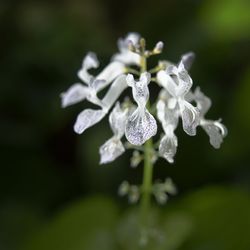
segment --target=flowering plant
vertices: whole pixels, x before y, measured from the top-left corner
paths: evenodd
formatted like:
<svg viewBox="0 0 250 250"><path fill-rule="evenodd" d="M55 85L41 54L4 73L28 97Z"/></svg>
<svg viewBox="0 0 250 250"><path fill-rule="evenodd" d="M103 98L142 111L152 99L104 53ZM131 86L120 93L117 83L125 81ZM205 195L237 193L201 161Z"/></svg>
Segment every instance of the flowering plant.
<svg viewBox="0 0 250 250"><path fill-rule="evenodd" d="M125 180L119 188L120 195L128 195L129 202L137 202L141 196L142 216L146 219L149 208L151 193L161 205L166 202L169 194L176 194L176 189L171 179L167 178L165 182L152 184L153 165L160 156L172 164L177 151L178 141L175 131L180 121L185 132L191 136L196 135L196 126L201 126L209 136L210 144L215 148L219 148L228 131L220 119L215 121L205 119L205 115L211 105L211 100L203 94L198 86L194 91L191 90L193 83L189 71L194 59L194 53L190 52L183 55L177 64L167 61L161 61L152 69L147 69L147 61L149 57L160 54L163 49L163 42L158 42L152 50L146 50L145 40L136 33L130 33L123 39L118 40L119 52L113 56L110 63L96 76L90 75L89 70L93 68L98 68L99 62L95 54L91 52L87 54L83 60L82 67L78 73L80 80L86 84L76 83L65 92L61 94L62 106L66 107L81 101L86 100L96 105L97 109L85 109L78 116L73 130L79 134L99 122L109 113L109 122L113 135L99 148L100 158L100 164L105 164L113 161L128 149L134 150L131 160L131 166L135 167L144 159L144 165L143 182L141 186L131 185ZM159 97L150 105L149 98L150 94L149 87L152 83L159 87ZM131 88L133 101L128 97L121 101L117 101L121 94L127 88ZM158 142L154 143L153 138L162 127L163 134ZM102 99L97 95L100 91L109 87Z"/></svg>

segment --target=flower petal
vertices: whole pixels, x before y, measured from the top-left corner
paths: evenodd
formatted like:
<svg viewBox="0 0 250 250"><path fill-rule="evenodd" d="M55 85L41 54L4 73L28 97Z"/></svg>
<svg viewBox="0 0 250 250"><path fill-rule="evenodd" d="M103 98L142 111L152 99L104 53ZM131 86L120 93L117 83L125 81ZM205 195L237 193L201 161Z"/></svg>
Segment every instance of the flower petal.
<svg viewBox="0 0 250 250"><path fill-rule="evenodd" d="M172 137L176 128L178 124L179 115L178 114L176 108L175 110L171 110L167 108L165 103L163 100L159 100L157 103L157 116L162 125L162 127L166 135Z"/></svg>
<svg viewBox="0 0 250 250"><path fill-rule="evenodd" d="M197 106L200 111L202 118L205 115L210 108L212 103L210 99L201 92L199 87L197 87L194 92L193 97L195 101L197 104Z"/></svg>
<svg viewBox="0 0 250 250"><path fill-rule="evenodd" d="M115 137L113 137L107 141L100 147L99 152L101 157L100 162L100 164L105 164L113 161L126 151L123 145L120 140Z"/></svg>
<svg viewBox="0 0 250 250"><path fill-rule="evenodd" d="M131 64L139 65L140 63L140 56L137 54L129 50L129 43L132 43L134 47L138 47L139 39L140 39L140 35L136 33L129 33L125 39L119 39L118 41L118 45L120 52L120 53L115 54L112 59L114 61L118 61L128 65Z"/></svg>
<svg viewBox="0 0 250 250"><path fill-rule="evenodd" d="M190 70L191 67L195 58L195 54L193 52L189 52L187 53L183 55L182 54L181 61L182 62L184 66L187 71Z"/></svg>
<svg viewBox="0 0 250 250"><path fill-rule="evenodd" d="M129 142L134 145L141 145L157 133L157 125L155 120L153 116L146 110L142 113L140 108L137 108L128 118L126 123L125 132L126 137Z"/></svg>
<svg viewBox="0 0 250 250"><path fill-rule="evenodd" d="M212 121L202 120L201 125L202 127L208 135L210 139L210 143L214 148L219 149L222 142L223 142L223 138L227 135L227 130L225 126L219 122L217 121Z"/></svg>
<svg viewBox="0 0 250 250"><path fill-rule="evenodd" d="M170 136L166 135L161 139L159 147L159 155L164 158L170 163L173 163L174 161L174 159L173 159L177 151L178 141L177 142L177 138L173 133L173 136Z"/></svg>
<svg viewBox="0 0 250 250"><path fill-rule="evenodd" d="M83 133L86 129L94 125L100 121L106 114L106 112L102 110L85 109L85 110L80 113L77 118L76 122L74 126L74 131L79 134Z"/></svg>
<svg viewBox="0 0 250 250"><path fill-rule="evenodd" d="M85 57L83 60L82 67L78 72L78 76L81 80L87 84L90 84L93 80L93 76L88 73L88 70L92 68L97 68L99 65L99 61L98 61L95 53L91 52L89 52Z"/></svg>
<svg viewBox="0 0 250 250"><path fill-rule="evenodd" d="M96 79L99 80L105 80L105 83L97 87L96 90L99 91L106 87L108 85L120 75L124 73L125 71L125 67L123 63L119 62L112 62L107 66L106 66L100 74L96 76Z"/></svg>
<svg viewBox="0 0 250 250"><path fill-rule="evenodd" d="M111 107L119 97L123 91L127 88L126 76L124 75L120 75L112 84L110 87L108 91L102 100L103 106L105 109L109 110Z"/></svg>
<svg viewBox="0 0 250 250"><path fill-rule="evenodd" d="M162 70L157 73L157 80L161 86L167 90L171 96L176 97L177 97L177 91L176 87L177 88L176 84L172 78L166 73L167 72Z"/></svg>
<svg viewBox="0 0 250 250"><path fill-rule="evenodd" d="M62 106L63 108L79 102L85 99L88 94L88 88L79 83L75 83L77 84L72 85L67 91L61 94L62 102Z"/></svg>
<svg viewBox="0 0 250 250"><path fill-rule="evenodd" d="M196 128L199 124L200 119L199 110L185 100L181 100L183 101L179 101L180 108L182 120L183 128L185 132L191 136L197 135L196 134Z"/></svg>
<svg viewBox="0 0 250 250"><path fill-rule="evenodd" d="M125 132L125 125L127 117L128 111L128 109L122 110L118 101L115 106L109 116L109 120L110 126L111 127L113 132L115 136L120 139L124 134Z"/></svg>
<svg viewBox="0 0 250 250"><path fill-rule="evenodd" d="M134 100L135 100L139 107L143 108L145 107L149 97L149 92L148 85L150 81L150 74L147 72L143 72L145 73L141 74L140 79L139 81L134 81L134 79L132 75L130 74L129 73L126 79L128 84L128 85L132 87L132 92Z"/></svg>

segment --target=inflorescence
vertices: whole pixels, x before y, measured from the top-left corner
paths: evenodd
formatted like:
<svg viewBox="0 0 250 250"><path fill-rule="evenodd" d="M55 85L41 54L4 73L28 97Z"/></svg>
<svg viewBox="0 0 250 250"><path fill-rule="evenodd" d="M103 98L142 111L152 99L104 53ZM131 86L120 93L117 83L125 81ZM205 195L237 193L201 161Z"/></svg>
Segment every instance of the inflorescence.
<svg viewBox="0 0 250 250"><path fill-rule="evenodd" d="M194 53L190 52L183 55L177 64L166 61L159 61L157 65L149 71L147 67L147 58L162 53L163 47L163 42L158 42L152 50L146 50L145 41L138 33L129 33L125 39L118 39L119 52L112 57L110 63L96 76L90 75L89 70L99 68L99 62L94 52L89 52L83 60L82 66L77 75L83 83L77 83L73 85L65 92L61 94L62 107L66 107L84 100L96 105L97 109L85 109L78 116L74 126L74 131L79 134L99 122L109 113L109 122L113 135L99 148L100 158L100 164L105 164L113 161L128 149L134 150L131 160L131 166L136 167L144 158L142 145L156 135L159 130L156 119L161 126L163 133L158 142L152 148L151 156L152 165L160 156L172 164L177 151L178 141L175 131L181 120L183 130L190 136L196 135L196 126L201 126L209 137L210 143L214 148L219 148L228 131L220 119L215 121L206 119L205 115L211 106L211 100L202 93L199 87L191 91L193 82L188 72L194 60ZM167 199L167 193L173 194L177 191L169 178L163 183L155 183L152 192L159 203L164 203ZM135 202L139 199L140 191L138 187L124 182L119 189L121 195L129 194L130 201ZM159 87L159 95L150 108L149 101L150 92L148 86L151 82ZM122 101L117 101L126 88L131 88L133 101L128 96ZM98 94L105 88L109 88L103 98L99 98Z"/></svg>

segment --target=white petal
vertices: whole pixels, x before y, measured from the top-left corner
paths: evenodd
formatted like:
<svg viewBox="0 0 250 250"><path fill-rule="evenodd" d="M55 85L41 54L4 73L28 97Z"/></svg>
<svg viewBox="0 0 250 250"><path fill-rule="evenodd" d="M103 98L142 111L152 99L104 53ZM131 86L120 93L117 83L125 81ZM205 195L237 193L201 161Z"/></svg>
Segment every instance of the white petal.
<svg viewBox="0 0 250 250"><path fill-rule="evenodd" d="M149 93L148 84L150 81L150 74L146 72L142 74L139 81L133 81L132 76L133 75L129 75L127 76L127 80L128 84L132 87L132 92L134 100L136 101L139 107L144 108L147 102L149 97ZM131 81L129 84L128 80Z"/></svg>
<svg viewBox="0 0 250 250"><path fill-rule="evenodd" d="M173 163L174 161L174 159L173 159L176 153L178 144L177 137L174 135L170 137L166 135L161 139L159 147L159 155L164 158L170 163Z"/></svg>
<svg viewBox="0 0 250 250"><path fill-rule="evenodd" d="M115 137L113 137L107 141L100 147L99 152L101 157L100 164L105 164L113 161L126 151L123 145L120 140Z"/></svg>
<svg viewBox="0 0 250 250"><path fill-rule="evenodd" d="M169 91L171 95L178 97L182 97L187 94L190 89L191 88L193 83L192 80L184 66L182 60L177 67L173 65L168 66L166 72L171 78L174 82L174 86L172 83L173 86L167 86L167 90ZM173 91L172 89L174 89L174 94L172 93Z"/></svg>
<svg viewBox="0 0 250 250"><path fill-rule="evenodd" d="M204 116L210 108L212 103L210 99L201 92L199 87L197 87L194 92L193 97L195 101L197 104L198 109L200 110L201 116Z"/></svg>
<svg viewBox="0 0 250 250"><path fill-rule="evenodd" d="M128 74L126 78L126 83L127 81L128 86L133 87L135 83L134 76L132 74Z"/></svg>
<svg viewBox="0 0 250 250"><path fill-rule="evenodd" d="M77 118L76 122L74 126L74 131L79 134L83 133L86 129L94 125L100 121L106 114L107 113L102 110L96 110L90 109L86 109L80 113Z"/></svg>
<svg viewBox="0 0 250 250"><path fill-rule="evenodd" d="M118 61L128 65L131 64L140 65L140 57L138 54L134 53L129 50L129 43L132 42L133 46L138 47L139 39L140 39L140 35L136 33L129 33L125 39L119 39L118 41L118 45L120 52L120 53L115 54L112 59L114 61Z"/></svg>
<svg viewBox="0 0 250 250"><path fill-rule="evenodd" d="M199 110L192 105L186 101L182 100L184 101L179 102L182 119L183 128L185 132L191 136L197 135L196 134L196 128L199 124L200 120Z"/></svg>
<svg viewBox="0 0 250 250"><path fill-rule="evenodd" d="M85 99L89 91L88 92L88 88L79 83L75 83L77 84L72 85L67 91L61 94L62 102L62 107L66 107L73 104L77 103Z"/></svg>
<svg viewBox="0 0 250 250"><path fill-rule="evenodd" d="M223 139L226 135L227 134L227 130L225 126L217 121L217 122L203 120L201 123L201 125L208 135L210 139L210 143L214 148L218 149L223 141Z"/></svg>
<svg viewBox="0 0 250 250"><path fill-rule="evenodd" d="M127 88L126 76L124 75L122 75L117 78L116 79L112 84L108 91L102 100L103 106L105 109L109 110L111 107L119 97L124 90L126 88Z"/></svg>
<svg viewBox="0 0 250 250"><path fill-rule="evenodd" d="M120 139L124 134L125 132L125 125L127 117L128 111L128 109L122 110L118 101L115 106L109 116L109 122L113 132L116 137Z"/></svg>
<svg viewBox="0 0 250 250"><path fill-rule="evenodd" d="M146 110L143 112L138 108L133 112L133 114L129 116L126 123L125 134L128 141L132 144L137 145L141 145L157 133L157 125L155 120L153 116Z"/></svg>
<svg viewBox="0 0 250 250"><path fill-rule="evenodd" d="M176 84L172 78L166 73L167 72L162 70L157 73L157 80L161 86L167 90L171 96L176 97L177 97L177 88Z"/></svg>
<svg viewBox="0 0 250 250"><path fill-rule="evenodd" d="M165 133L167 133L169 125L170 126L171 126L172 129L173 127L173 131L177 126L178 122L178 116L177 109L169 109L166 107L166 103L162 100L158 100L156 108L157 108L157 116L159 120L162 124L163 130L164 128Z"/></svg>
<svg viewBox="0 0 250 250"><path fill-rule="evenodd" d="M99 65L99 61L98 61L96 56L93 52L89 52L85 57L83 60L82 67L78 72L78 76L81 80L87 84L90 84L93 80L93 76L88 73L88 70L92 68L97 68Z"/></svg>
<svg viewBox="0 0 250 250"><path fill-rule="evenodd" d="M181 61L183 64L186 70L189 70L191 67L195 58L195 54L193 52L189 52L187 53L183 55L182 54Z"/></svg>
<svg viewBox="0 0 250 250"><path fill-rule="evenodd" d="M146 72L145 72L141 74L140 77L140 82L143 82L144 85L148 85L150 83L151 77L150 73Z"/></svg>
<svg viewBox="0 0 250 250"><path fill-rule="evenodd" d="M137 54L128 50L117 54L116 54L112 57L112 61L115 61L123 63L127 65L140 65L140 56Z"/></svg>
<svg viewBox="0 0 250 250"><path fill-rule="evenodd" d="M91 52L89 52L85 57L83 61L83 68L85 68L87 70L92 68L96 68L99 67L99 62L95 53Z"/></svg>
<svg viewBox="0 0 250 250"><path fill-rule="evenodd" d="M112 62L107 66L105 67L101 73L97 76L96 77L97 80L105 80L105 82L103 85L97 86L99 87L95 90L99 91L106 87L108 85L120 75L124 73L125 69L125 67L123 63L117 62Z"/></svg>

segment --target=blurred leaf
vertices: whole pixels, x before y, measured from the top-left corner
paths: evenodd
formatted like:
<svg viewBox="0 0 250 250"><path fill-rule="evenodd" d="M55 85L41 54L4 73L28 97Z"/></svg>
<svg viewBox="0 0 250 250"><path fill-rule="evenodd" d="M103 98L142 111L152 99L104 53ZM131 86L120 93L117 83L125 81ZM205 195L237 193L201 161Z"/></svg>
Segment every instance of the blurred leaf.
<svg viewBox="0 0 250 250"><path fill-rule="evenodd" d="M97 249L110 250L114 249L113 230L117 217L117 209L111 201L107 199L98 197L100 198L90 198L84 201L80 201L65 209L41 230L37 235L31 236L30 241L22 250L53 250L57 249L64 250L92 250Z"/></svg>
<svg viewBox="0 0 250 250"><path fill-rule="evenodd" d="M190 235L192 226L192 222L188 215L183 212L177 211L165 214L161 216L160 210L152 209L150 214L148 216L148 230L145 231L145 235L147 235L147 245L142 249L149 250L174 250L179 248L188 237ZM118 241L122 249L133 250L141 249L141 244L145 236L142 234L141 227L141 223L140 210L132 209L126 213L120 221L119 226L117 232Z"/></svg>
<svg viewBox="0 0 250 250"><path fill-rule="evenodd" d="M230 112L230 122L229 133L228 138L226 138L227 142L225 144L225 151L227 158L232 159L239 159L239 156L248 156L248 153L250 145L250 141L245 138L250 138L250 112L249 105L250 83L250 67L242 78L238 82L240 83L236 91L235 89L235 95L234 99L229 108Z"/></svg>
<svg viewBox="0 0 250 250"><path fill-rule="evenodd" d="M179 204L193 219L193 231L191 236L185 245L179 249L192 250L210 249L217 250L248 250L250 243L249 233L250 229L250 198L249 194L232 187L210 187L194 193L183 200Z"/></svg>
<svg viewBox="0 0 250 250"><path fill-rule="evenodd" d="M245 38L249 38L250 34L249 29L250 23L249 14L249 10L250 6L249 1L245 0L219 0L221 1L213 0L208 0L205 4L201 10L201 19L204 26L214 37L225 40L229 39L234 40Z"/></svg>

